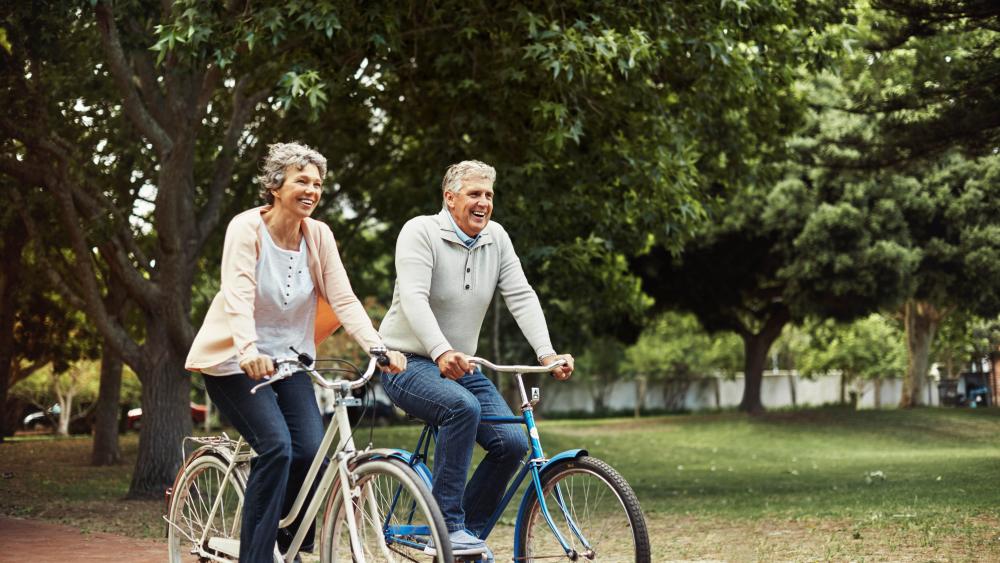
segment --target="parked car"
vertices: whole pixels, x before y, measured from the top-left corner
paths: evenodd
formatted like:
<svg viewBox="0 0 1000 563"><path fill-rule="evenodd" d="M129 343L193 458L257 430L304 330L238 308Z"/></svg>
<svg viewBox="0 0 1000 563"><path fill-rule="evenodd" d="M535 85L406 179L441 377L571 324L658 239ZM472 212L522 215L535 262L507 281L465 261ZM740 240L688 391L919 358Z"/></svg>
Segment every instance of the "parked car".
<svg viewBox="0 0 1000 563"><path fill-rule="evenodd" d="M23 418L21 424L23 429L31 431L52 431L58 426L61 409L57 403L44 411L36 410L29 412ZM71 418L68 428L69 434L88 434L92 433L95 420L95 414L92 409L84 408L84 414Z"/></svg>
<svg viewBox="0 0 1000 563"><path fill-rule="evenodd" d="M33 411L23 418L22 427L26 430L34 430L50 429L54 426L50 415L43 411ZM51 416L58 416L54 412Z"/></svg>
<svg viewBox="0 0 1000 563"><path fill-rule="evenodd" d="M137 430L141 428L142 407L130 409L127 413L127 428L131 430ZM190 408L192 423L199 424L204 422L207 414L207 406L196 404L192 402Z"/></svg>
<svg viewBox="0 0 1000 563"><path fill-rule="evenodd" d="M373 418L376 426L386 426L400 422L403 418L378 383L371 385L367 388L358 389L353 391L354 396L362 400L363 404L359 406L352 406L348 408L348 417L352 426L359 423L370 424ZM321 402L321 410L323 414L325 424L329 424L333 414L333 393L323 395ZM361 420L362 414L365 418Z"/></svg>

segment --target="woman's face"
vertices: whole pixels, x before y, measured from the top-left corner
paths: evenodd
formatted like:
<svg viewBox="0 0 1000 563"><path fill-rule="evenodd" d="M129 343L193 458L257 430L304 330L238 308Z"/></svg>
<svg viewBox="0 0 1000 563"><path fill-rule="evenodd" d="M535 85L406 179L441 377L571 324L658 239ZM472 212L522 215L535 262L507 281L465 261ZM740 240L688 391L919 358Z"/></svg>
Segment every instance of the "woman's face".
<svg viewBox="0 0 1000 563"><path fill-rule="evenodd" d="M316 166L311 163L300 169L295 165L291 165L285 168L284 181L281 187L272 191L274 198L274 208L304 217L310 216L318 203L322 192L322 179Z"/></svg>
<svg viewBox="0 0 1000 563"><path fill-rule="evenodd" d="M494 192L491 181L483 179L474 179L472 180L463 180L461 189L457 194L452 192L445 192L445 198L447 206L458 227L466 234L471 237L477 236L489 222L492 213Z"/></svg>

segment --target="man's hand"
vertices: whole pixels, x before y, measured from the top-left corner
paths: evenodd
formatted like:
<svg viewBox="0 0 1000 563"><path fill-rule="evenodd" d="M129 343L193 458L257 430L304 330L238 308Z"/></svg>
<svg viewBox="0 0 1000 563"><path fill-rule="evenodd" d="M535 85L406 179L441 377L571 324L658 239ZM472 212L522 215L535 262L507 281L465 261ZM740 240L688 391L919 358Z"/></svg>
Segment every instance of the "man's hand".
<svg viewBox="0 0 1000 563"><path fill-rule="evenodd" d="M274 364L271 357L259 354L245 358L240 362L239 366L252 380L259 380L266 376L272 376L275 372Z"/></svg>
<svg viewBox="0 0 1000 563"><path fill-rule="evenodd" d="M465 354L453 350L449 350L438 357L436 361L437 365L443 376L453 380L457 380L466 374L472 372L472 367Z"/></svg>
<svg viewBox="0 0 1000 563"><path fill-rule="evenodd" d="M407 363L407 359L403 353L393 350L389 350L386 355L389 360L389 364L382 367L382 370L393 374L397 374L406 369Z"/></svg>
<svg viewBox="0 0 1000 563"><path fill-rule="evenodd" d="M566 364L557 368L553 369L551 373L554 378L561 381L564 380L569 379L574 369L574 360L572 356L568 354L563 354L559 355L553 355L545 357L540 361L544 365L549 365L561 359L565 360Z"/></svg>

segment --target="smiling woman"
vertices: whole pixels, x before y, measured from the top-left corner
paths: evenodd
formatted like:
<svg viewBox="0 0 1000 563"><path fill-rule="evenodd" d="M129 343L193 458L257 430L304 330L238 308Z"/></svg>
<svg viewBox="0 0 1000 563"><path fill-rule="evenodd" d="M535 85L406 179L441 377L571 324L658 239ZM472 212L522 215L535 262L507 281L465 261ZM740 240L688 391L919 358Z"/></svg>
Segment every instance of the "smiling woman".
<svg viewBox="0 0 1000 563"><path fill-rule="evenodd" d="M384 345L351 287L329 226L310 217L320 200L327 159L310 147L296 143L272 144L258 178L267 205L238 214L227 227L222 259L220 292L214 299L189 354L186 368L204 374L205 386L211 398L258 454L247 481L244 517L241 528L240 562L270 562L276 539L281 552L287 548L292 537L277 537L279 518L288 513L323 437L323 424L309 375L302 371L255 394L248 392L258 379L274 374L274 359L290 356L289 348L315 357L316 344L342 325L366 351ZM398 372L407 366L404 355L390 351L387 371ZM304 538L303 551L311 550L313 531ZM298 520L289 529L299 528Z"/></svg>

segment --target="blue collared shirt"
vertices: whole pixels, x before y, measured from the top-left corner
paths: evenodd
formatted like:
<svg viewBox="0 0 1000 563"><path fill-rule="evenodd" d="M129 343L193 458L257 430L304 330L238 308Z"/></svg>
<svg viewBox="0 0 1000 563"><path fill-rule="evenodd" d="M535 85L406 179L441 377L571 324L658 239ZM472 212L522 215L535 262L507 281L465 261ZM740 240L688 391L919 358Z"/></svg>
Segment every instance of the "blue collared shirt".
<svg viewBox="0 0 1000 563"><path fill-rule="evenodd" d="M468 248L471 248L478 240L480 235L476 235L475 237L471 237L462 231L455 221L451 213L449 211L447 214L450 221L456 234L464 245Z"/></svg>

